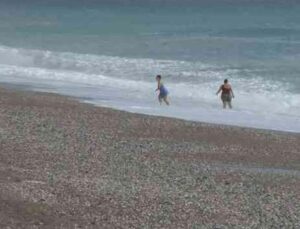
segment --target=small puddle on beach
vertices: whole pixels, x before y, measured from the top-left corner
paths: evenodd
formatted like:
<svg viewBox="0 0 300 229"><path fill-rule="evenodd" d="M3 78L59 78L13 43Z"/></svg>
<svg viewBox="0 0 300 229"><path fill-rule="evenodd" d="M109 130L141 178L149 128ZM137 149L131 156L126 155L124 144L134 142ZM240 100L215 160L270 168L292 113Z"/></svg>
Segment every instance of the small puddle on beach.
<svg viewBox="0 0 300 229"><path fill-rule="evenodd" d="M224 170L232 172L243 172L254 173L267 174L280 175L299 176L300 178L300 171L298 170L279 168L275 168L265 167L267 168L259 167L253 167L242 165L222 164L212 164L208 165L206 164L202 164L198 165L194 164L194 168L200 170L210 170L217 171Z"/></svg>

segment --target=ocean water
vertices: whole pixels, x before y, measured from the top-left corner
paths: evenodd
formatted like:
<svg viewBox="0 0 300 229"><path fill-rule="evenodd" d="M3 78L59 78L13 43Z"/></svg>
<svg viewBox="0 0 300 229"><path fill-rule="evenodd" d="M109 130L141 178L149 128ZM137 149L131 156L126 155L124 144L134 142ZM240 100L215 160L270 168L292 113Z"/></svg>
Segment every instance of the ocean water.
<svg viewBox="0 0 300 229"><path fill-rule="evenodd" d="M185 1L173 0L114 0L108 1L60 0L28 0L24 1L10 0L0 0L0 82L29 86L32 90L54 92L75 96L86 102L134 112L180 118L190 120L296 132L300 132L300 3L292 0L275 0L271 1L257 0L189 0ZM234 109L223 111L220 99L214 94L225 78L229 78L237 97L233 100ZM161 74L170 93L171 107L160 106L157 101L155 74Z"/></svg>

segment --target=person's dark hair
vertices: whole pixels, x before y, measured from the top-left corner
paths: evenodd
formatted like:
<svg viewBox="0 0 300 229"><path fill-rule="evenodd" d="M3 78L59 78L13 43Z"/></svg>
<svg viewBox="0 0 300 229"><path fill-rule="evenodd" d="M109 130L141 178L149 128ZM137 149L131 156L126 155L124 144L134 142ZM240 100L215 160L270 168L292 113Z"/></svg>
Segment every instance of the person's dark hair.
<svg viewBox="0 0 300 229"><path fill-rule="evenodd" d="M161 75L157 75L156 77L160 79L162 78Z"/></svg>
<svg viewBox="0 0 300 229"><path fill-rule="evenodd" d="M224 82L226 85L228 83L228 79L225 79Z"/></svg>

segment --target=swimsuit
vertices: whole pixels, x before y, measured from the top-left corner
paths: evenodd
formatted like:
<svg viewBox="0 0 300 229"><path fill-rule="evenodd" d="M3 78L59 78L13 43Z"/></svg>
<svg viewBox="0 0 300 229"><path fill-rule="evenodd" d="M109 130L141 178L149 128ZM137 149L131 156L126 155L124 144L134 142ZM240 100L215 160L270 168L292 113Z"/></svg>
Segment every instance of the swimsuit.
<svg viewBox="0 0 300 229"><path fill-rule="evenodd" d="M224 86L226 85L222 85L222 93L221 98L223 102L231 102L232 98L231 91L231 87L227 88L227 87Z"/></svg>
<svg viewBox="0 0 300 229"><path fill-rule="evenodd" d="M160 90L159 96L160 98L164 98L168 95L168 91L165 86L161 83L160 85L159 92Z"/></svg>

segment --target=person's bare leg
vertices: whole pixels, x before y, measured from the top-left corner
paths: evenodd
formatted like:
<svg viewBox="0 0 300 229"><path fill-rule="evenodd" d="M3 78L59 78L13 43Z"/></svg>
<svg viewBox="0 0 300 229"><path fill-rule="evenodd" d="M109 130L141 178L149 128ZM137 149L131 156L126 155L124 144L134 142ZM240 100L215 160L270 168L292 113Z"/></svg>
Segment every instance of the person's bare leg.
<svg viewBox="0 0 300 229"><path fill-rule="evenodd" d="M170 104L167 97L164 97L163 99L165 103L169 106Z"/></svg>
<svg viewBox="0 0 300 229"><path fill-rule="evenodd" d="M223 109L226 109L226 102L225 101L221 101L223 102Z"/></svg>
<svg viewBox="0 0 300 229"><path fill-rule="evenodd" d="M158 99L161 106L162 104L162 98L159 96Z"/></svg>
<svg viewBox="0 0 300 229"><path fill-rule="evenodd" d="M229 108L232 109L232 105L231 100L229 103L228 101Z"/></svg>

